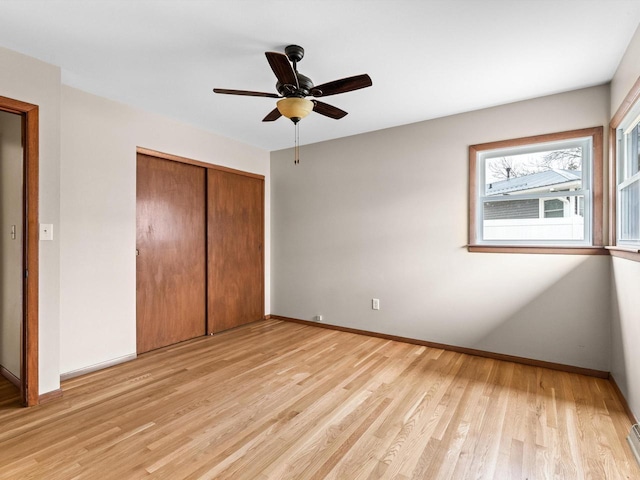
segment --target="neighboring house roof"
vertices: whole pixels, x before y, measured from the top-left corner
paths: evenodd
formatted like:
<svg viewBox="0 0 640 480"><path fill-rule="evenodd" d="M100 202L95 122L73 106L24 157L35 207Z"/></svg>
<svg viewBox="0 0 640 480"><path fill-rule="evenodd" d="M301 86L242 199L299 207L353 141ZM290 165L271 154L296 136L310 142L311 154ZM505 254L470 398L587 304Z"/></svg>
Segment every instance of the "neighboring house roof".
<svg viewBox="0 0 640 480"><path fill-rule="evenodd" d="M561 184L569 182L581 180L581 171L577 170L553 169L527 175L494 182L487 185L487 195L501 195Z"/></svg>

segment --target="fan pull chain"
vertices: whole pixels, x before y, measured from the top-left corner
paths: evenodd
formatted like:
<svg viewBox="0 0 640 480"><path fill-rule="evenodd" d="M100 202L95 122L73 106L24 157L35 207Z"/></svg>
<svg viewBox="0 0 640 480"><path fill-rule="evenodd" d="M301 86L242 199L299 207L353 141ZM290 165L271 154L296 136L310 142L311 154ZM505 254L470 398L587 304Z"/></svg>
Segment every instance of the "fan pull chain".
<svg viewBox="0 0 640 480"><path fill-rule="evenodd" d="M296 121L295 126L294 155L294 164L299 164L300 159L299 156L299 123L297 122Z"/></svg>

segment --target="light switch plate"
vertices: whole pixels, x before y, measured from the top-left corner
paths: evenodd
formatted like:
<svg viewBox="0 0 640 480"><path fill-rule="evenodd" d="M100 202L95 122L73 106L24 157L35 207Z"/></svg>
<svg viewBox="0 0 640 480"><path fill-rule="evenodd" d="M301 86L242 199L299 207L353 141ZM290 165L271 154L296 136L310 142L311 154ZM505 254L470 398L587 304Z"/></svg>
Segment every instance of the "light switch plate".
<svg viewBox="0 0 640 480"><path fill-rule="evenodd" d="M53 239L53 224L40 224L40 240L43 241L52 241Z"/></svg>

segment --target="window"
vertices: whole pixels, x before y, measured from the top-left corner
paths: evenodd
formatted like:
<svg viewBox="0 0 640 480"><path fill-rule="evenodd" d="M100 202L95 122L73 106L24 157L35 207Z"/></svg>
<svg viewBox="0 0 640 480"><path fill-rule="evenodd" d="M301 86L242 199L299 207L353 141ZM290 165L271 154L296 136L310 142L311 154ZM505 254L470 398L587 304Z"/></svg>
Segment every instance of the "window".
<svg viewBox="0 0 640 480"><path fill-rule="evenodd" d="M565 200L561 199L554 198L554 199L543 200L544 204L544 218L565 218ZM569 200L569 197L567 197L567 204Z"/></svg>
<svg viewBox="0 0 640 480"><path fill-rule="evenodd" d="M640 247L640 151L639 147L640 131L640 101L625 117L616 130L616 140L617 144L616 153L616 197L617 211L616 220L618 245Z"/></svg>
<svg viewBox="0 0 640 480"><path fill-rule="evenodd" d="M600 245L602 240L602 127L470 146L470 251L472 246L570 248Z"/></svg>

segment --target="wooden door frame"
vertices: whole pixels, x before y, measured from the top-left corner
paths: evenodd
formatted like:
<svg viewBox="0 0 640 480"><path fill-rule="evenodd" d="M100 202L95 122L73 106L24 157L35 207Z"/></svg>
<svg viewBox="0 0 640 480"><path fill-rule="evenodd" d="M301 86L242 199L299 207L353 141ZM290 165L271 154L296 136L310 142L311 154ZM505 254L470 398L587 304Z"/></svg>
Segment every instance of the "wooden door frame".
<svg viewBox="0 0 640 480"><path fill-rule="evenodd" d="M23 237L23 267L25 271L23 286L23 315L21 328L20 381L21 398L24 405L29 406L37 405L39 397L38 352L38 310L39 220L38 213L39 191L39 106L0 96L0 110L20 115L22 119L23 153L24 162L23 215L24 232Z"/></svg>

